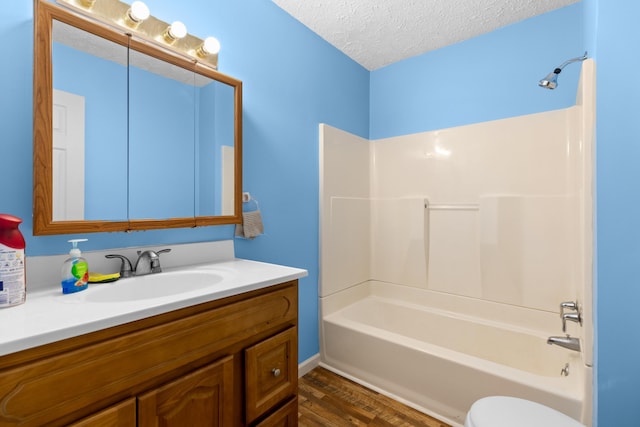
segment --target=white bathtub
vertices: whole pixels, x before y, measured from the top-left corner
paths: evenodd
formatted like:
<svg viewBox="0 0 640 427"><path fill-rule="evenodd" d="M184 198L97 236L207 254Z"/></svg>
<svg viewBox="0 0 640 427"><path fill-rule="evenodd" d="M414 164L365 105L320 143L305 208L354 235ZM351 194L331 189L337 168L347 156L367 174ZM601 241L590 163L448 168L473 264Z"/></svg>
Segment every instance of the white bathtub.
<svg viewBox="0 0 640 427"><path fill-rule="evenodd" d="M488 395L508 395L529 399L554 408L589 425L589 408L584 406L585 384L590 384L590 369L583 365L579 353L548 345L546 332L527 328L528 316L539 315L517 307L507 307L489 318L509 317L509 324L489 320L484 315L499 307L490 305L473 309L474 302L469 299L462 301L474 313L461 315L447 309L447 296L435 298L436 305L424 303L432 298L418 290L398 286L391 292L382 291L394 285L367 283L321 299L322 321L322 365L454 425L462 425L467 411L475 400ZM548 313L549 321L559 323L555 313ZM561 370L569 364L569 376L561 376Z"/></svg>

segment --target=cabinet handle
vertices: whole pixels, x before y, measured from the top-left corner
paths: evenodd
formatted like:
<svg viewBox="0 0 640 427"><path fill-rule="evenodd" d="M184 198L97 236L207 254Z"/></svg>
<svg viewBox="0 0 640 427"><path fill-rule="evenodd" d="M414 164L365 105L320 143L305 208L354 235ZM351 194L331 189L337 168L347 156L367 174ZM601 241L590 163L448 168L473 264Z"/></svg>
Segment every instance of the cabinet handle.
<svg viewBox="0 0 640 427"><path fill-rule="evenodd" d="M273 368L272 371L271 371L274 377L278 377L279 376L281 372L280 369L276 368Z"/></svg>

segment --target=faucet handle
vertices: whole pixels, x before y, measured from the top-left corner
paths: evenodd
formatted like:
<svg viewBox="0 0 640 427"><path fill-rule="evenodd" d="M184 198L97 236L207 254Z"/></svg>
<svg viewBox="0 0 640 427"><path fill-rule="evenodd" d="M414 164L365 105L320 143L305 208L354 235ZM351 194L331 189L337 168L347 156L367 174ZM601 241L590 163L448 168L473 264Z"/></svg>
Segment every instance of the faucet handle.
<svg viewBox="0 0 640 427"><path fill-rule="evenodd" d="M162 271L161 268L159 255L163 253L171 252L171 248L167 248L154 252L152 252L151 263L151 272L154 273L159 273Z"/></svg>
<svg viewBox="0 0 640 427"><path fill-rule="evenodd" d="M137 255L140 256L144 254L148 254L151 258L154 258L158 256L159 254L169 252L172 250L170 248L166 248L158 251L149 250L142 252L141 250L137 250Z"/></svg>
<svg viewBox="0 0 640 427"><path fill-rule="evenodd" d="M566 302L561 302L560 305L561 313L563 312L565 308L572 310L576 310L578 309L578 305L576 301L564 301Z"/></svg>
<svg viewBox="0 0 640 427"><path fill-rule="evenodd" d="M575 312L577 313L563 313L562 316L562 331L566 333L566 321L569 320L578 323L582 326L582 320L581 316L579 312Z"/></svg>
<svg viewBox="0 0 640 427"><path fill-rule="evenodd" d="M121 260L120 277L123 278L131 277L133 275L131 262L128 258L122 255L116 254L108 254L104 256L110 259L117 258Z"/></svg>

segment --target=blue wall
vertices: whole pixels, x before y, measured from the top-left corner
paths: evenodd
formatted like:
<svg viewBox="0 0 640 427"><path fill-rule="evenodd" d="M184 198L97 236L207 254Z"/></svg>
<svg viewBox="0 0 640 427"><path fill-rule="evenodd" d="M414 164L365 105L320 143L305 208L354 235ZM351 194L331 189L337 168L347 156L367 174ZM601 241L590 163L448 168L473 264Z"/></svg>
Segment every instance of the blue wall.
<svg viewBox="0 0 640 427"><path fill-rule="evenodd" d="M640 82L639 76L640 60L632 49L640 37L637 19L640 14L640 4L637 0L589 1L590 15L597 17L595 34L587 35L596 46L597 78L597 149L596 153L597 193L597 372L598 425L603 427L640 425L640 406L638 400L640 344L637 338L640 322L635 305L640 299L640 231L637 226L640 215L640 192L637 185L640 181Z"/></svg>
<svg viewBox="0 0 640 427"><path fill-rule="evenodd" d="M598 82L597 161L596 354L596 423L602 427L638 424L640 409L635 398L640 372L635 366L640 357L640 346L635 339L635 330L640 324L632 304L639 299L640 233L634 225L640 215L640 199L633 184L640 181L640 123L635 116L640 90L637 76L638 60L631 49L640 32L634 18L640 15L640 5L634 0L590 0L519 23L476 38L368 73L287 15L268 0L254 0L248 8L245 3L225 0L148 0L153 15L165 20L182 19L196 36L214 35L221 40L220 70L244 81L244 188L260 201L267 234L253 241L236 241L237 256L308 268L310 275L300 282L300 361L318 352L317 317L318 235L318 123L322 122L373 139L566 107L574 103L578 66L567 67L555 92L538 89L536 81L565 59L580 55L586 49L596 54ZM5 182L0 198L0 211L23 217L28 255L65 253L69 236L33 237L31 233L32 145L32 0L20 0L0 9L0 37L13 42L0 44L0 57L7 59L0 69L0 125L4 132L0 147ZM232 226L130 233L90 234L85 250L151 244L155 245L232 238Z"/></svg>
<svg viewBox="0 0 640 427"><path fill-rule="evenodd" d="M370 138L376 139L450 127L562 108L574 105L580 67L567 68L560 76L558 88L554 91L542 90L538 87L538 81L567 59L580 56L584 53L581 3L520 22L451 46L387 66L371 73Z"/></svg>

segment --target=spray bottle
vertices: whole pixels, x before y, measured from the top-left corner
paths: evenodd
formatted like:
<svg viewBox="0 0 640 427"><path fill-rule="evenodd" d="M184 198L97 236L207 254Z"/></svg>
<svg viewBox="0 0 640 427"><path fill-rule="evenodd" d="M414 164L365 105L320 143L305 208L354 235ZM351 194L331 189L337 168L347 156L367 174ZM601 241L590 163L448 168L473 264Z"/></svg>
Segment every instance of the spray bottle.
<svg viewBox="0 0 640 427"><path fill-rule="evenodd" d="M26 299L25 253L25 240L18 227L22 220L14 216L6 214L0 214L0 308L13 306L24 303Z"/></svg>
<svg viewBox="0 0 640 427"><path fill-rule="evenodd" d="M61 282L63 294L73 293L87 289L88 285L89 270L87 261L81 257L81 251L77 246L78 242L88 241L86 239L73 239L68 242L72 243L72 248L69 253L70 256L63 264L61 272Z"/></svg>

